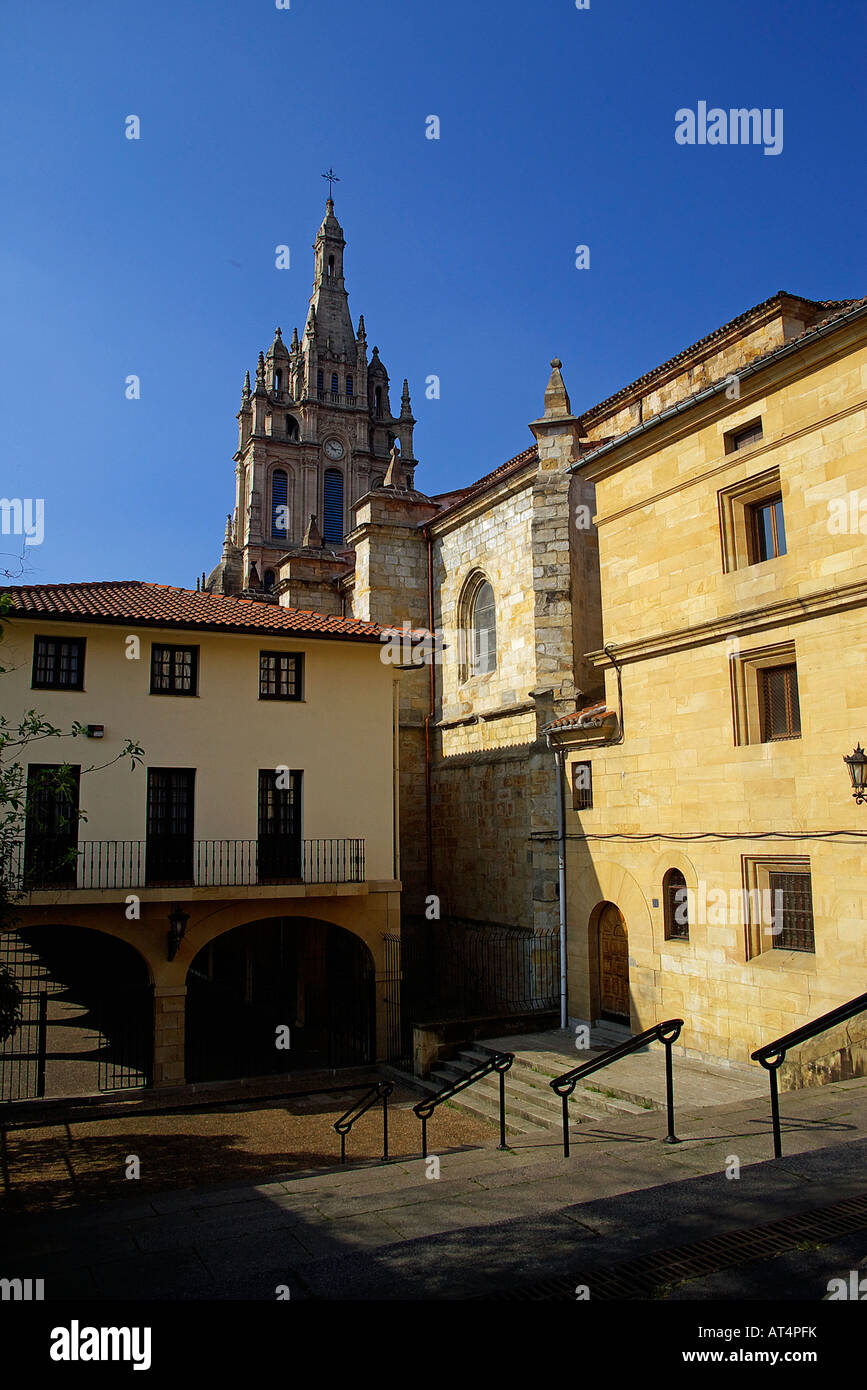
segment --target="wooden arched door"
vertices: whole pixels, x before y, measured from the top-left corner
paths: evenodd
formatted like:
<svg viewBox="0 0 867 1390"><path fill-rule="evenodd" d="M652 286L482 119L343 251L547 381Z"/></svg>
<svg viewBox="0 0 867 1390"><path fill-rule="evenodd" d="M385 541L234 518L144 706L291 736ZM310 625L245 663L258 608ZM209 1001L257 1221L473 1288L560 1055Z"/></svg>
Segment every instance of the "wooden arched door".
<svg viewBox="0 0 867 1390"><path fill-rule="evenodd" d="M606 903L602 909L598 925L600 1012L603 1018L629 1023L630 1015L628 942L626 925L618 908L613 903Z"/></svg>

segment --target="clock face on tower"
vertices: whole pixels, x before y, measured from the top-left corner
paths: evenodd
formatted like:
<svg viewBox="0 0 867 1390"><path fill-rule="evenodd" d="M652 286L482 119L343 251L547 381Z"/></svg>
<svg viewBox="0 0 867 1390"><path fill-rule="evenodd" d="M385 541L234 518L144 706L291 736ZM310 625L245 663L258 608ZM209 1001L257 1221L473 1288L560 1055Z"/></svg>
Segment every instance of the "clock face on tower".
<svg viewBox="0 0 867 1390"><path fill-rule="evenodd" d="M344 448L341 442L336 439L328 439L324 445L324 450L327 456L333 460L338 460L342 458L344 454Z"/></svg>

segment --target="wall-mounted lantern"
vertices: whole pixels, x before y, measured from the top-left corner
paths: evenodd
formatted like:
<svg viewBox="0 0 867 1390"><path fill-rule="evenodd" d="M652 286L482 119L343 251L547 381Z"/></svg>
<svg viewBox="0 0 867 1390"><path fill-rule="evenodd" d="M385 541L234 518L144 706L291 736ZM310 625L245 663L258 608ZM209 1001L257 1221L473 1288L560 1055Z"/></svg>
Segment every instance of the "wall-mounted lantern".
<svg viewBox="0 0 867 1390"><path fill-rule="evenodd" d="M177 904L169 915L168 950L168 961L174 960L185 934L187 924L190 918L188 914Z"/></svg>
<svg viewBox="0 0 867 1390"><path fill-rule="evenodd" d="M843 759L848 767L853 788L853 795L857 804L863 804L867 798L867 755L859 743L853 753Z"/></svg>

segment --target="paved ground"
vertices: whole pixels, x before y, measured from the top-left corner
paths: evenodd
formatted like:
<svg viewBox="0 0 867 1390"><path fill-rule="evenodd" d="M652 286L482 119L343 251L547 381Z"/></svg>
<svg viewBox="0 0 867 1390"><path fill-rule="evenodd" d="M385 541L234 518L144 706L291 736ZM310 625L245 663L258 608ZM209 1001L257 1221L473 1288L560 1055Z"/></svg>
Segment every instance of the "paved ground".
<svg viewBox="0 0 867 1390"><path fill-rule="evenodd" d="M340 1142L332 1124L360 1098L355 1094L319 1094L308 1098L230 1101L183 1113L146 1114L124 1113L122 1102L103 1118L90 1118L82 1108L74 1112L83 1118L11 1128L0 1134L0 1212L49 1210L128 1195L132 1182L126 1175L130 1155L140 1159L140 1178L134 1182L136 1194L170 1192L211 1182L256 1182L277 1173L331 1168L339 1158ZM450 1150L491 1144L491 1125L443 1105L429 1124L430 1141L440 1149ZM415 1091L397 1086L389 1103L389 1153L396 1158L420 1153L420 1122L410 1110L419 1097ZM347 1138L347 1153L351 1161L373 1160L382 1157L382 1113L377 1105L358 1120Z"/></svg>
<svg viewBox="0 0 867 1390"><path fill-rule="evenodd" d="M754 1100L680 1114L681 1145L663 1146L658 1112L575 1131L572 1157L565 1161L553 1136L522 1142L509 1151L471 1150L441 1156L439 1167L419 1159L320 1174L272 1176L271 1180L150 1195L48 1215L6 1218L3 1274L46 1278L47 1298L274 1299L277 1285L288 1285L293 1298L450 1300L494 1295L556 1277L583 1277L592 1281L593 1273L645 1254L804 1214L867 1193L867 1078L782 1096L784 1159L772 1162L767 1102ZM831 1275L867 1243L867 1201L862 1213L839 1218L827 1239L791 1237L788 1295L766 1275L773 1296L821 1298ZM763 1297L750 1282L767 1251L760 1246L747 1262L705 1276L729 1281L727 1297ZM693 1281L668 1296L713 1297L709 1284ZM727 1177L737 1159L741 1176Z"/></svg>

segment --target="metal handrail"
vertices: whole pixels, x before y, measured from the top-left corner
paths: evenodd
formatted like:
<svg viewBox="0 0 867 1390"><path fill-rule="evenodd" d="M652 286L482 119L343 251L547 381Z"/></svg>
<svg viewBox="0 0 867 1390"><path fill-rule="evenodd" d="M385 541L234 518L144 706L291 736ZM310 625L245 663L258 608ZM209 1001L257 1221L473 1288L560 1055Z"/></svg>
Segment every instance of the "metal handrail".
<svg viewBox="0 0 867 1390"><path fill-rule="evenodd" d="M680 1143L674 1132L674 1100L673 1091L672 1046L679 1036L684 1023L683 1019L672 1019L660 1023L620 1044L608 1049L601 1055L551 1080L548 1085L561 1097L564 1157L569 1157L568 1100L579 1080L605 1067L655 1040L661 1041L665 1045L666 1079L666 1097L668 1132L663 1142L671 1144Z"/></svg>
<svg viewBox="0 0 867 1390"><path fill-rule="evenodd" d="M769 1073L771 1111L774 1142L774 1158L782 1156L777 1072L785 1059L788 1050L867 1010L867 992L834 1009L816 1019L761 1047L751 1054L751 1060L759 1062Z"/></svg>
<svg viewBox="0 0 867 1390"><path fill-rule="evenodd" d="M388 1097L392 1094L394 1087L393 1082L378 1082L352 1107L333 1125L335 1131L340 1135L341 1145L340 1161L343 1165L346 1161L346 1136L357 1119L381 1099L382 1102L383 1134L383 1161L388 1160L388 1114L387 1109Z"/></svg>
<svg viewBox="0 0 867 1390"><path fill-rule="evenodd" d="M488 1061L472 1069L464 1077L448 1085L431 1097L416 1104L412 1110L422 1121L422 1157L427 1159L427 1121L439 1105L461 1091L496 1070L499 1075L500 1142L498 1149L506 1149L505 1118L505 1074L512 1066L515 1054L507 1053L498 1053Z"/></svg>

